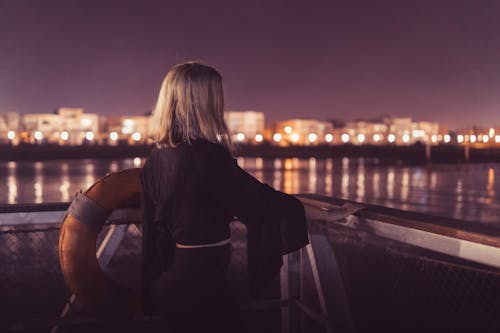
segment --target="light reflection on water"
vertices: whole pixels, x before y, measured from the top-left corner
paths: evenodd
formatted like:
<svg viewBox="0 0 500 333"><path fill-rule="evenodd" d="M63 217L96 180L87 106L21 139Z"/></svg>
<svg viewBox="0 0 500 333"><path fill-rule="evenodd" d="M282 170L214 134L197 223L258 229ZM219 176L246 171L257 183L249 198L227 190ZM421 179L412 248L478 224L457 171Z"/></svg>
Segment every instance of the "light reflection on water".
<svg viewBox="0 0 500 333"><path fill-rule="evenodd" d="M280 158L268 159L239 157L238 164L260 180L288 193L315 193L396 208L500 225L500 201L496 193L500 193L499 182L495 182L495 175L500 168L500 163L476 164L417 166L379 165L370 159L357 158L327 159L305 158ZM144 158L117 160L94 160L90 159L73 161L68 160L37 162L0 162L0 204L58 202L69 202L80 189L84 190L109 172L114 172L143 165Z"/></svg>

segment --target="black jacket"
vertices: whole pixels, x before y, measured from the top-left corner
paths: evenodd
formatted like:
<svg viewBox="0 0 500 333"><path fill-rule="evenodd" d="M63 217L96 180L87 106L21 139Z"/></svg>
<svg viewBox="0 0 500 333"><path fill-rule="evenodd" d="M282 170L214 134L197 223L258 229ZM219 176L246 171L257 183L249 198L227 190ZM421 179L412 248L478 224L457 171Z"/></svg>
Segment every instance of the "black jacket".
<svg viewBox="0 0 500 333"><path fill-rule="evenodd" d="M255 293L278 273L282 263L282 255L298 249L306 245L308 241L304 208L296 198L278 191L260 182L240 168L227 150L220 145L203 140L198 140L190 144L184 143L175 148L154 148L146 161L141 173L142 186L141 195L143 226L143 286L145 291L149 290L149 283L163 271L167 269L172 259L175 242L187 244L199 244L215 242L229 237L229 224L236 216L247 226L247 240L249 283L251 293Z"/></svg>

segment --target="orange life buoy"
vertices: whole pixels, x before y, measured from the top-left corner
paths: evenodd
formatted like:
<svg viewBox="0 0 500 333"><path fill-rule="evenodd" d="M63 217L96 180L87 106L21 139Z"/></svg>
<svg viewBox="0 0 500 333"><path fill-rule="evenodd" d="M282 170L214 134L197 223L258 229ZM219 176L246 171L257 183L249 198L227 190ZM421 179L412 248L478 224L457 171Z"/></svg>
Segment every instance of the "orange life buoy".
<svg viewBox="0 0 500 333"><path fill-rule="evenodd" d="M109 174L100 179L83 193L79 193L66 213L61 229L59 240L59 255L62 272L68 287L76 296L85 309L100 314L131 314L139 312L141 307L139 294L113 281L104 274L99 265L96 255L96 243L99 230L111 212L115 209L133 204L138 206L140 201L140 167Z"/></svg>

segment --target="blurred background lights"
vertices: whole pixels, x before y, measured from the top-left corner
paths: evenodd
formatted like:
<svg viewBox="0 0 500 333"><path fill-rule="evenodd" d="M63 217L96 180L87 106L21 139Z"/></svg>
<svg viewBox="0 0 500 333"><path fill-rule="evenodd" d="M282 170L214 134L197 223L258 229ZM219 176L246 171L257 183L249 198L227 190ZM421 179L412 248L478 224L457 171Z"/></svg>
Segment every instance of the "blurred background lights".
<svg viewBox="0 0 500 333"><path fill-rule="evenodd" d="M242 133L237 133L236 138L237 141L239 142L243 142L245 139L245 135Z"/></svg>
<svg viewBox="0 0 500 333"><path fill-rule="evenodd" d="M138 141L142 140L141 139L141 133L137 132L136 132L132 134L132 139L137 142Z"/></svg>
<svg viewBox="0 0 500 333"><path fill-rule="evenodd" d="M314 142L316 141L318 137L317 134L313 133L311 133L308 135L308 139L310 142Z"/></svg>

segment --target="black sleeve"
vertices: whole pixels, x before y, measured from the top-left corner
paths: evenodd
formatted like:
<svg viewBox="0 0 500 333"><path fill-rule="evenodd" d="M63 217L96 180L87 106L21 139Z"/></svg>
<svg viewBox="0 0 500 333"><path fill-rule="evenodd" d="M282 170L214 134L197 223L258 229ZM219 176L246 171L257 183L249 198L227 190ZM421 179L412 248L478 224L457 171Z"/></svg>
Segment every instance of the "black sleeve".
<svg viewBox="0 0 500 333"><path fill-rule="evenodd" d="M289 219L291 224L294 221L305 222L305 215L303 205L299 200L292 196L276 190L268 185L262 183L249 174L238 166L236 161L224 148L218 148L215 153L211 154L208 169L210 182L209 186L217 203L224 209L231 209L237 217L246 223L252 223L256 220L271 216L277 219Z"/></svg>
<svg viewBox="0 0 500 333"><path fill-rule="evenodd" d="M211 156L208 169L210 182L209 186L215 202L223 209L229 209L233 215L237 216L247 227L247 250L250 292L255 295L260 289L277 275L282 264L282 255L299 249L308 244L308 238L304 208L301 202L293 196L275 190L271 187L260 182L239 167L229 153L221 148Z"/></svg>

